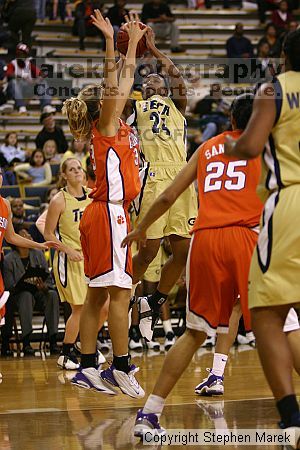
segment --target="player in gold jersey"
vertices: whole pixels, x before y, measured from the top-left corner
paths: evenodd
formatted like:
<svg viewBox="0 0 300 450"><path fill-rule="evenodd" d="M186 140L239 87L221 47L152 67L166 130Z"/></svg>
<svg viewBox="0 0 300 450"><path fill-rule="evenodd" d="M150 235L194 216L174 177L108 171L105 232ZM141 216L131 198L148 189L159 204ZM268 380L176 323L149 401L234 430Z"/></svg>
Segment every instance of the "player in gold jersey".
<svg viewBox="0 0 300 450"><path fill-rule="evenodd" d="M186 164L186 120L184 116L187 102L185 84L181 74L172 61L155 47L153 32L151 28L146 34L147 44L151 53L162 65L162 70L167 74L168 78L156 73L152 73L146 77L143 86L143 99L135 102L135 118L134 122L139 134L142 154L146 162L141 194L135 205L137 216L135 224L139 224L149 207L158 196L169 186L180 171ZM168 236L172 249L172 255L162 269L160 281L157 290L148 298L142 297L139 303L141 316L140 327L141 333L150 340L152 335L151 325L149 304L157 317L159 308L166 300L168 294L179 278L185 266L190 242L190 234L197 212L197 201L194 186L190 186L178 199L169 211L150 227L147 233L147 241L145 247L141 247L133 259L133 284L137 283L143 276L147 268L157 254L162 238Z"/></svg>
<svg viewBox="0 0 300 450"><path fill-rule="evenodd" d="M283 51L285 59L285 72L278 76L273 83L264 84L257 92L252 115L246 130L236 142L229 140L226 146L227 155L243 159L252 159L262 153L265 168L263 181L268 194L261 220L261 230L256 251L254 253L250 271L249 304L258 351L265 374L274 395L281 418L280 426L284 428L295 427L296 441L294 448L300 448L300 414L292 380L293 359L290 345L283 331L283 326L290 308L300 303L300 230L299 226L300 208L300 29L288 35L283 45Z"/></svg>

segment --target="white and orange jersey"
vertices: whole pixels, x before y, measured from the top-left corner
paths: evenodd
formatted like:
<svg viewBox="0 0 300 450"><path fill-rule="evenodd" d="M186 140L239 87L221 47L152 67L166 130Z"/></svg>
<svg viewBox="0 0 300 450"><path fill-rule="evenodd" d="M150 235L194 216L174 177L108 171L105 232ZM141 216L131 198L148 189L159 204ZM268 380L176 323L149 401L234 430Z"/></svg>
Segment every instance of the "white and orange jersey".
<svg viewBox="0 0 300 450"><path fill-rule="evenodd" d="M120 120L120 126L117 134L112 137L104 136L97 130L97 121L93 124L91 148L91 160L96 176L95 186L90 195L95 201L100 201L114 203L122 203L126 206L139 194L140 190L139 167L139 147L138 140L133 131L130 127Z"/></svg>
<svg viewBox="0 0 300 450"><path fill-rule="evenodd" d="M199 212L193 230L234 226L245 226L251 228L258 226L263 206L256 192L256 189L259 182L261 170L261 160L258 158L251 160L243 160L231 159L224 156L224 147L226 135L230 135L237 140L242 132L239 130L225 132L209 140L202 145L199 152L198 167L197 171L199 199Z"/></svg>

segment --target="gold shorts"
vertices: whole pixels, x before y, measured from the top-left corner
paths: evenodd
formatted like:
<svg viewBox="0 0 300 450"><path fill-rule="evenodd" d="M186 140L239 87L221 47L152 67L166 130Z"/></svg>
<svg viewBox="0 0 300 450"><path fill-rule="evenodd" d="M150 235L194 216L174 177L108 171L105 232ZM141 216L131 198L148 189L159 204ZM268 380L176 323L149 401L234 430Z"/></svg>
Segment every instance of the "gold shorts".
<svg viewBox="0 0 300 450"><path fill-rule="evenodd" d="M176 201L168 211L147 229L147 239L159 239L165 236L175 235L190 239L190 232L194 224L197 214L198 209L196 192L194 185L191 185ZM173 181L185 164L171 165L161 163L154 165L150 165L147 172L144 188L142 192L138 214L135 221L136 226L142 220L148 210L159 196Z"/></svg>
<svg viewBox="0 0 300 450"><path fill-rule="evenodd" d="M53 264L53 270L59 295L62 302L67 302L74 305L84 305L88 287L85 281L84 266L83 261L77 262L70 261L65 253L59 252L55 252Z"/></svg>
<svg viewBox="0 0 300 450"><path fill-rule="evenodd" d="M271 194L266 203L263 212L261 229L257 245L252 258L249 279L249 308L272 306L300 303L300 229L298 224L300 215L300 185L293 185Z"/></svg>

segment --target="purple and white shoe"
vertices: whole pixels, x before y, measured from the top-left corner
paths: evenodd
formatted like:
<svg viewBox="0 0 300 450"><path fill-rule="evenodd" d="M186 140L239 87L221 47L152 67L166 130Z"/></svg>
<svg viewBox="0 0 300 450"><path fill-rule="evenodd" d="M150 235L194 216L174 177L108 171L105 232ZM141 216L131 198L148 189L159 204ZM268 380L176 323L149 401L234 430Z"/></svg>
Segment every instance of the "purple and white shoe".
<svg viewBox="0 0 300 450"><path fill-rule="evenodd" d="M140 370L134 365L130 365L130 371L128 374L122 371L117 370L112 364L108 369L101 371L100 374L102 380L110 384L115 387L119 387L122 392L134 398L143 398L145 394L144 391L135 377L134 374Z"/></svg>
<svg viewBox="0 0 300 450"><path fill-rule="evenodd" d="M143 413L143 409L139 409L137 413L134 429L134 436L142 438L148 431L156 433L155 432L160 435L164 435L166 434L166 430L162 427L160 426L159 419L158 415L153 413L147 413L149 414Z"/></svg>
<svg viewBox="0 0 300 450"><path fill-rule="evenodd" d="M117 393L113 389L109 388L103 381L98 370L95 368L86 368L79 371L71 381L71 383L77 386L88 389L94 389L94 390L112 395L114 395Z"/></svg>
<svg viewBox="0 0 300 450"><path fill-rule="evenodd" d="M212 373L212 369L205 369L209 372L209 376L203 380L200 384L196 386L195 391L196 394L203 396L208 396L223 395L224 393L224 387L223 383L224 379L223 375L222 377L216 375Z"/></svg>

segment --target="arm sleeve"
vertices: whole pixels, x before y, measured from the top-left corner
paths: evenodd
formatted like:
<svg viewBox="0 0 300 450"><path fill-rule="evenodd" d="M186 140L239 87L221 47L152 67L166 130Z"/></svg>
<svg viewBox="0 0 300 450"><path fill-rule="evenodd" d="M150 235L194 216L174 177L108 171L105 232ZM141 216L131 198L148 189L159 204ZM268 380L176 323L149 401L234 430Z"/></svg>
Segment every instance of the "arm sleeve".
<svg viewBox="0 0 300 450"><path fill-rule="evenodd" d="M25 163L21 164L15 165L14 170L15 172L19 172L21 171L26 172L30 168L30 164L28 163Z"/></svg>

